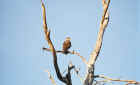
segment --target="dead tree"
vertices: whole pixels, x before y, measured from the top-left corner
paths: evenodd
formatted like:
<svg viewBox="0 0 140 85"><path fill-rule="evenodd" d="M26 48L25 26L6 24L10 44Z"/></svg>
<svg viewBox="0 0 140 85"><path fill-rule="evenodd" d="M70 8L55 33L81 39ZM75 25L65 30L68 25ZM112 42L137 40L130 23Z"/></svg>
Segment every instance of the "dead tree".
<svg viewBox="0 0 140 85"><path fill-rule="evenodd" d="M109 21L109 15L108 10L110 2L110 0L102 0L103 9L103 13L102 18L100 24L100 26L97 38L96 45L92 52L88 61L86 61L86 59L78 53L74 51L69 51L66 53L75 55L79 56L86 65L87 67L87 73L85 74L85 78L83 81L81 78L81 80L83 83L83 85L91 85L96 84L94 85L103 84L109 81L121 82L125 82L127 84L125 85L132 84L140 84L140 82L139 82L132 80L126 80L114 79L107 77L103 75L95 75L94 72L95 68L93 67L95 67L95 63L97 59L101 49L102 45L102 44L104 33ZM57 77L59 80L67 85L72 85L71 74L71 70L74 69L77 73L77 75L79 75L77 70L76 69L74 65L70 64L69 63L68 70L68 71L65 76L62 76L62 74L59 68L57 61L57 53L65 53L61 50L55 50L55 48L50 38L50 31L47 26L46 19L46 15L45 6L43 2L42 1L42 0L41 1L42 10L43 18L43 26L45 34L45 38L49 46L49 48L43 48L43 50L50 51L52 53L53 57L53 63L56 73ZM50 81L51 79L52 84L56 85L56 83L53 78L50 74L48 70L47 71L49 75ZM95 79L99 78L103 79L102 81L98 81Z"/></svg>

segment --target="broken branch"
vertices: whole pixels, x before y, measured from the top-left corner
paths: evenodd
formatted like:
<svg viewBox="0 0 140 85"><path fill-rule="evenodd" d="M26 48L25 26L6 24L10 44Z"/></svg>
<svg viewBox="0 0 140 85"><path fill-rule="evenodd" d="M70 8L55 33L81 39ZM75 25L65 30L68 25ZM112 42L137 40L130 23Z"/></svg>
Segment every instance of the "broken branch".
<svg viewBox="0 0 140 85"><path fill-rule="evenodd" d="M140 84L140 82L139 82L132 80L127 80L115 79L102 75L96 75L93 77L98 78L106 79L102 81L105 81L103 82L111 81L124 82L127 84L125 85L132 84Z"/></svg>
<svg viewBox="0 0 140 85"><path fill-rule="evenodd" d="M52 84L55 85L56 85L56 83L54 79L51 75L49 71L48 70L44 71L47 72L50 80L51 80Z"/></svg>

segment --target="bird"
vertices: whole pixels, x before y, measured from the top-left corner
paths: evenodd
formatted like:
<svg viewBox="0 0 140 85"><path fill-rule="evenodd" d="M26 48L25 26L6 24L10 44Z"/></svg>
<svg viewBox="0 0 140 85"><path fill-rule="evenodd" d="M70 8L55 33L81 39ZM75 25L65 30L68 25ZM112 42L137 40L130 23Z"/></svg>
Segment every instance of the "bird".
<svg viewBox="0 0 140 85"><path fill-rule="evenodd" d="M66 37L65 42L64 40L62 50L64 54L68 54L68 50L70 49L71 45L71 40L70 42L71 38L70 37Z"/></svg>

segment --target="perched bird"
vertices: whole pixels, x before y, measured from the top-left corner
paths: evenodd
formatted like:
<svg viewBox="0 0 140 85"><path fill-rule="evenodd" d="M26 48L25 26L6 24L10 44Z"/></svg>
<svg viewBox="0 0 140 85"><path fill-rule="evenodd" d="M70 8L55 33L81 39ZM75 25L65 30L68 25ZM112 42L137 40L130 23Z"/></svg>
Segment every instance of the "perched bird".
<svg viewBox="0 0 140 85"><path fill-rule="evenodd" d="M65 41L63 43L63 49L61 49L65 52L63 53L66 54L68 53L68 49L71 47L71 43L70 39L71 41L70 37L66 37Z"/></svg>

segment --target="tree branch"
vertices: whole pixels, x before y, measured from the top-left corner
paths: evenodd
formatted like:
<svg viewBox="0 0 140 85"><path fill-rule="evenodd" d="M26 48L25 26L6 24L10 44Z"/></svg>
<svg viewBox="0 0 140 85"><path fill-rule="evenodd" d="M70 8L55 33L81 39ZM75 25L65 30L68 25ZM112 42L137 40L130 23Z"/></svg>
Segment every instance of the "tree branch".
<svg viewBox="0 0 140 85"><path fill-rule="evenodd" d="M140 84L140 82L139 82L132 80L126 80L116 79L110 78L106 76L102 75L95 75L95 78L99 78L106 79L102 81L106 82L111 81L124 82L127 84L125 85L132 84Z"/></svg>
<svg viewBox="0 0 140 85"><path fill-rule="evenodd" d="M74 69L74 70L76 74L79 78L82 83L83 83L83 78L80 76L79 71L81 71L75 68Z"/></svg>
<svg viewBox="0 0 140 85"><path fill-rule="evenodd" d="M103 15L100 25L100 27L97 39L95 48L91 54L89 61L88 60L89 65L93 65L95 62L100 52L101 47L102 45L103 37L105 30L106 27L108 23L107 23L109 20L109 15L106 11L108 8L110 1L111 0L108 0L108 3L106 7L106 4L103 4L103 6L104 8L105 6ZM104 0L101 1L106 2ZM103 24L102 22L103 20ZM107 16L104 16L105 15Z"/></svg>
<svg viewBox="0 0 140 85"><path fill-rule="evenodd" d="M53 57L53 61L55 69L58 79L67 85L72 85L71 76L70 72L72 68L73 67L68 67L68 72L65 77L63 77L60 71L57 61L57 56L56 51L50 38L50 29L49 31L47 26L46 19L46 15L45 6L43 2L42 1L42 0L41 1L41 3L43 11L43 26L45 34L45 38L48 43L50 51L52 52Z"/></svg>
<svg viewBox="0 0 140 85"><path fill-rule="evenodd" d="M55 85L56 85L56 83L54 79L51 75L49 71L48 70L44 71L47 72L50 80L51 80L52 84Z"/></svg>
<svg viewBox="0 0 140 85"><path fill-rule="evenodd" d="M86 75L85 82L84 80L84 85L92 85L94 78L94 66L95 62L97 59L101 49L103 38L103 34L104 36L105 29L107 26L109 19L109 15L107 11L109 6L110 0L108 0L107 5L105 0L102 0L104 10L102 18L100 25L99 33L98 34L95 48L91 54L88 62L88 73Z"/></svg>
<svg viewBox="0 0 140 85"><path fill-rule="evenodd" d="M88 63L84 57L80 55L81 54L75 51L67 51L69 52L65 55L70 54L71 54L79 56L86 65L87 67ZM55 52L65 54L64 51L60 50L58 50ZM48 48L43 47L43 50L50 51L52 51Z"/></svg>

